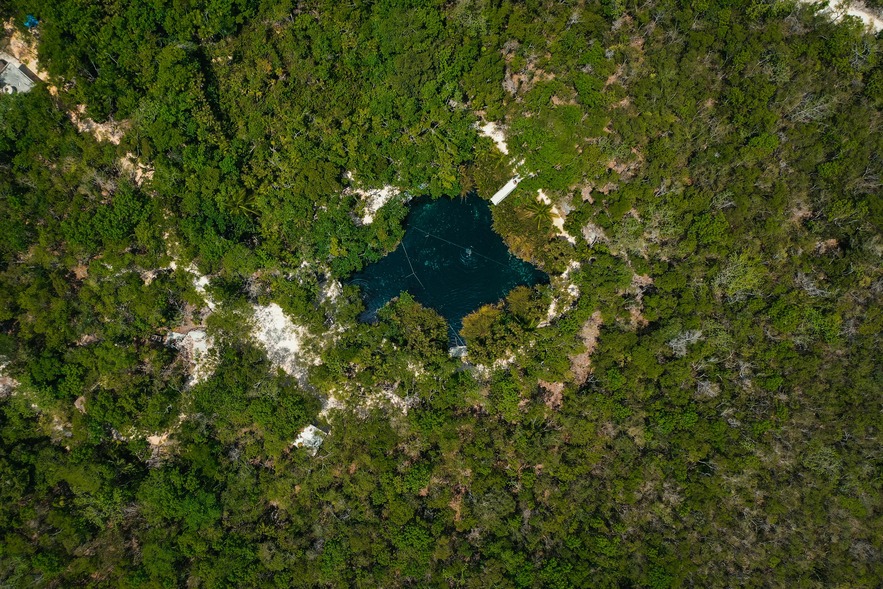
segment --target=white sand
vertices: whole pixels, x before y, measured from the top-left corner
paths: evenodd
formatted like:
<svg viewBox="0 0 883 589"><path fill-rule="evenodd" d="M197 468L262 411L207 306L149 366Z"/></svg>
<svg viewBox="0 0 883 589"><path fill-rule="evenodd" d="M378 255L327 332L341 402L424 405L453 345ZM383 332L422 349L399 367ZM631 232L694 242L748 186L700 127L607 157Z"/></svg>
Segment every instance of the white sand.
<svg viewBox="0 0 883 589"><path fill-rule="evenodd" d="M505 133L502 127L497 122L488 122L481 126L476 126L480 134L493 140L500 152L507 156L509 154Z"/></svg>
<svg viewBox="0 0 883 589"><path fill-rule="evenodd" d="M204 299L210 310L214 310L216 305L210 295L207 293L206 288L210 282L209 278L205 276L197 274L194 280L194 288Z"/></svg>
<svg viewBox="0 0 883 589"><path fill-rule="evenodd" d="M564 227L565 217L560 210L557 205L552 204L551 200L542 190L538 190L537 200L543 203L551 206L552 218L552 222L556 229L559 236L563 237L572 244L576 244L575 238L566 231Z"/></svg>
<svg viewBox="0 0 883 589"><path fill-rule="evenodd" d="M215 309L216 305L206 289L210 282L210 279L206 276L201 274L196 266L192 263L183 269L193 277L193 282L194 288L198 294L203 297L206 305L211 312ZM168 267L174 271L177 269L177 262L173 260Z"/></svg>
<svg viewBox="0 0 883 589"><path fill-rule="evenodd" d="M372 223L375 215L380 209L384 205L388 202L395 196L399 194L399 190L393 186L387 185L380 189L366 190L355 189L354 191L361 196L366 203L362 218L361 219L362 223L366 225Z"/></svg>
<svg viewBox="0 0 883 589"><path fill-rule="evenodd" d="M400 397L390 390L382 390L381 392L370 398L366 404L369 407L373 406L379 402L384 402L406 414L410 407L411 403L408 399Z"/></svg>
<svg viewBox="0 0 883 589"><path fill-rule="evenodd" d="M271 362L289 374L300 379L304 379L306 366L318 364L318 359L307 354L302 349L302 342L308 334L306 328L294 324L285 314L281 307L275 303L265 306L255 305L253 318L254 328L253 334L256 340L264 347Z"/></svg>
<svg viewBox="0 0 883 589"><path fill-rule="evenodd" d="M321 302L329 302L334 303L342 293L342 284L336 279L326 280L321 286L319 298Z"/></svg>
<svg viewBox="0 0 883 589"><path fill-rule="evenodd" d="M576 301L580 294L579 287L572 282L571 275L573 272L581 267L580 263L572 260L568 267L561 275L553 277L551 281L554 290L548 310L546 319L538 324L538 327L545 327L551 324L551 322L559 316Z"/></svg>
<svg viewBox="0 0 883 589"><path fill-rule="evenodd" d="M869 28L875 33L883 30L883 19L866 7L861 2L843 1L834 0L833 2L829 2L827 7L822 10L821 13L830 15L833 20L838 21L847 16L853 16L859 18L867 28ZM809 0L796 0L800 3L808 5L825 4L824 2Z"/></svg>
<svg viewBox="0 0 883 589"><path fill-rule="evenodd" d="M194 329L184 334L172 332L167 336L167 343L176 347L181 353L182 358L187 365L190 378L186 386L191 387L204 381L210 377L214 370L217 361L211 354L213 343L204 330Z"/></svg>
<svg viewBox="0 0 883 589"><path fill-rule="evenodd" d="M171 431L167 431L160 434L151 435L146 437L146 441L150 444L151 448L152 454L156 455L158 453L169 443L169 439L172 432Z"/></svg>
<svg viewBox="0 0 883 589"><path fill-rule="evenodd" d="M187 333L185 339L186 345L190 348L192 361L194 366L192 372L193 384L206 380L213 372L215 363L210 355L210 351L213 347L213 343L204 330L194 330Z"/></svg>
<svg viewBox="0 0 883 589"><path fill-rule="evenodd" d="M167 336L167 343L176 346L180 351L184 360L188 366L189 379L188 386L193 386L202 382L209 378L213 372L216 365L216 359L211 353L213 342L203 329L192 329L184 334L172 332ZM210 280L207 276L201 275L195 265L191 264L183 269L192 276L194 288L203 298L210 312L214 310L216 305L206 290ZM170 270L177 270L177 262L173 260L169 265Z"/></svg>
<svg viewBox="0 0 883 589"><path fill-rule="evenodd" d="M358 195L364 204L361 220L362 225L367 225L373 222L374 217L380 208L401 192L397 187L390 185L386 185L380 188L363 188L356 185L352 172L346 172L345 177L350 181L351 185L346 191Z"/></svg>
<svg viewBox="0 0 883 589"><path fill-rule="evenodd" d="M495 360L492 365L492 369L495 370L507 369L516 359L514 353L510 353L508 356Z"/></svg>

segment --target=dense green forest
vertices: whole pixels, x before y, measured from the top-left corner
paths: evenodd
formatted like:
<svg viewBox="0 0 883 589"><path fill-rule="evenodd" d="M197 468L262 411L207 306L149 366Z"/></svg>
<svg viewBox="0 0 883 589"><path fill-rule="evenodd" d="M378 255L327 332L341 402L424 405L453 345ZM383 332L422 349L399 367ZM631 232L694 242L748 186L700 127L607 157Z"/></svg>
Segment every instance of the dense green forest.
<svg viewBox="0 0 883 589"><path fill-rule="evenodd" d="M883 587L883 305L883 39L850 18L834 21L816 6L773 0L491 0L336 2L324 0L6 0L0 16L36 47L46 83L0 102L0 587L648 587ZM550 274L550 284L520 289L464 319L467 356L451 358L445 320L404 293L385 307L374 324L357 321L364 305L346 278L397 247L410 196L454 198L474 190L487 199L517 170L526 179L494 212L494 227L514 252ZM286 365L256 333L277 304L301 336L298 366ZM209 340L202 374L172 340L198 327ZM121 129L119 144L79 130L72 113ZM398 194L364 224L365 191L393 186ZM292 443L309 423L327 432L316 453ZM508 155L478 129L491 121L506 133ZM23 27L27 14L40 19L33 32ZM560 213L568 239L552 223Z"/></svg>

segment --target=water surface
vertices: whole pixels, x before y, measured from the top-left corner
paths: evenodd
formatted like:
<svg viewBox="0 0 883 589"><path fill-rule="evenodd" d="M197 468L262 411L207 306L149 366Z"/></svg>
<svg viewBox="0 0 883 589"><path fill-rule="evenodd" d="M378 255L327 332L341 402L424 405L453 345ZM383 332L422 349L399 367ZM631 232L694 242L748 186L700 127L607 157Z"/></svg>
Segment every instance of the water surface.
<svg viewBox="0 0 883 589"><path fill-rule="evenodd" d="M463 317L485 304L497 302L516 286L523 285L531 286L549 280L545 274L530 264L512 255L499 235L491 227L491 213L487 202L474 195L464 198L431 200L425 197L413 201L406 221L404 238L396 250L353 277L351 282L361 287L366 310L361 319L369 321L374 320L378 309L403 291L407 291L423 305L434 309L448 321L452 343L456 343Z"/></svg>

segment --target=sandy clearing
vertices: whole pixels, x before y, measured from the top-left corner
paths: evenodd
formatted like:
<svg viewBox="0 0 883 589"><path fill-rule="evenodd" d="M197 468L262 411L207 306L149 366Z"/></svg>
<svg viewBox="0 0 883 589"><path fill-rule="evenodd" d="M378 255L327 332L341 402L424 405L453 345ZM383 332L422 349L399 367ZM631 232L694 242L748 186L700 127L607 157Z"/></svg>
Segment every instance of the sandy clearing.
<svg viewBox="0 0 883 589"><path fill-rule="evenodd" d="M592 371L591 364L591 356L594 350L597 345L597 341L603 321L600 311L596 311L583 325L579 335L585 347L585 351L579 354L570 357L571 363L571 371L577 384L583 384L588 378Z"/></svg>
<svg viewBox="0 0 883 589"><path fill-rule="evenodd" d="M303 348L303 341L309 335L306 328L293 323L278 304L272 303L266 306L254 305L253 327L253 337L265 348L268 357L272 363L290 375L295 377L301 382L305 382L307 366L318 364L318 359L307 353Z"/></svg>
<svg viewBox="0 0 883 589"><path fill-rule="evenodd" d="M823 14L827 14L835 21L840 21L846 16L851 16L859 18L865 26L876 33L883 30L883 19L860 2L848 1L835 1L828 3L828 6L820 11ZM821 2L810 0L797 0L798 3L808 5L825 4L825 2Z"/></svg>
<svg viewBox="0 0 883 589"><path fill-rule="evenodd" d="M216 305L206 289L210 282L209 277L201 274L195 264L192 263L182 269L193 276L193 283L195 291L202 296L206 304L210 311L214 310ZM177 263L174 259L167 267L174 271L179 267Z"/></svg>
<svg viewBox="0 0 883 589"><path fill-rule="evenodd" d="M8 40L8 44L6 48L11 56L24 65L39 78L45 82L48 82L48 73L40 68L36 47L32 40L22 35L15 27L13 18L3 23L4 35Z"/></svg>
<svg viewBox="0 0 883 589"><path fill-rule="evenodd" d="M558 235L565 238L570 243L575 245L576 241L574 237L567 232L564 227L565 217L557 205L553 204L550 198L540 189L538 191L537 200L547 205L551 205L552 219L552 223L556 229Z"/></svg>
<svg viewBox="0 0 883 589"><path fill-rule="evenodd" d="M543 394L544 404L551 409L556 410L560 409L563 403L563 394L565 387L564 383L558 382L550 382L540 379L538 382L538 386L544 389L545 393Z"/></svg>
<svg viewBox="0 0 883 589"><path fill-rule="evenodd" d="M131 124L127 121L109 121L105 123L98 123L90 118L85 117L86 105L80 104L75 110L68 113L73 123L81 133L91 133L97 141L102 142L106 141L118 146L120 141Z"/></svg>
<svg viewBox="0 0 883 589"><path fill-rule="evenodd" d="M160 465L162 461L170 455L177 441L172 436L179 430L182 423L188 418L188 414L180 413L177 422L166 431L145 436L146 440L150 446L151 452L151 456L148 461L148 465L154 467Z"/></svg>
<svg viewBox="0 0 883 589"><path fill-rule="evenodd" d="M204 330L188 328L185 333L169 332L166 342L178 348L184 361L187 365L190 378L187 384L192 386L203 382L211 376L216 366L216 359L211 353L214 343ZM208 277L201 274L193 263L182 269L192 276L194 288L203 299L210 314L215 309L216 305L206 289L210 281ZM174 271L177 267L177 262L173 260L168 267Z"/></svg>
<svg viewBox="0 0 883 589"><path fill-rule="evenodd" d="M129 175L134 181L137 186L142 186L145 180L152 180L155 171L152 167L142 163L133 153L128 152L118 160L119 166L121 171Z"/></svg>
<svg viewBox="0 0 883 589"><path fill-rule="evenodd" d="M571 261L567 268L561 275L552 277L551 281L554 292L547 313L546 319L538 324L538 328L546 327L550 325L553 320L559 316L571 305L576 301L580 294L579 287L571 281L571 274L580 268L581 264L576 261Z"/></svg>
<svg viewBox="0 0 883 589"><path fill-rule="evenodd" d="M377 189L369 189L351 188L352 192L358 195L365 204L361 220L362 225L367 225L372 223L377 212L388 202L394 197L400 193L399 189L391 185L387 185Z"/></svg>
<svg viewBox="0 0 883 589"><path fill-rule="evenodd" d="M326 302L334 303L343 292L342 285L337 279L329 279L322 284L320 288L319 301L322 302Z"/></svg>
<svg viewBox="0 0 883 589"><path fill-rule="evenodd" d="M490 138L496 145L500 152L502 152L505 156L509 154L504 128L496 122L487 122L483 125L476 125L477 130L482 136Z"/></svg>
<svg viewBox="0 0 883 589"><path fill-rule="evenodd" d="M217 362L211 353L214 343L204 330L198 329L192 329L183 334L173 331L169 333L166 340L168 344L176 347L179 351L183 360L187 366L190 377L187 383L188 388L194 386L208 379L214 371Z"/></svg>
<svg viewBox="0 0 883 589"><path fill-rule="evenodd" d="M336 396L336 390L327 391L327 396L323 402L319 417L324 418L328 418L332 410L341 409L345 407L344 403Z"/></svg>
<svg viewBox="0 0 883 589"><path fill-rule="evenodd" d="M362 215L360 219L362 225L367 225L372 223L377 212L387 203L393 198L401 193L400 189L389 184L379 188L364 188L356 185L353 173L348 171L345 176L351 185L345 189L345 192L357 195L363 203Z"/></svg>

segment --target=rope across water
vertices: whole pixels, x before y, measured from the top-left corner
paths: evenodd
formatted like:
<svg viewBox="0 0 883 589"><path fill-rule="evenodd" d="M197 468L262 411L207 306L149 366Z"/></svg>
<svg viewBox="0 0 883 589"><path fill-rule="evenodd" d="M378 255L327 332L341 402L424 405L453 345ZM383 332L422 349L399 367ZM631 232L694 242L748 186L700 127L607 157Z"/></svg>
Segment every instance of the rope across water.
<svg viewBox="0 0 883 589"><path fill-rule="evenodd" d="M474 253L474 254L506 268L507 264L500 262L473 250L472 248L463 246L455 243L417 227L412 227L429 237L434 238L464 250L465 251L470 254Z"/></svg>
<svg viewBox="0 0 883 589"><path fill-rule="evenodd" d="M425 291L425 287L417 274L412 264L405 245L402 241L402 246L407 260L412 271L412 275L417 279L418 282L421 286Z"/></svg>

